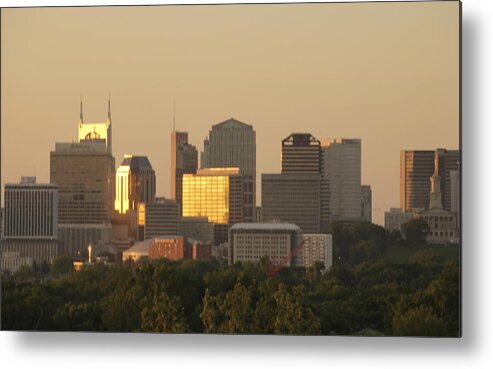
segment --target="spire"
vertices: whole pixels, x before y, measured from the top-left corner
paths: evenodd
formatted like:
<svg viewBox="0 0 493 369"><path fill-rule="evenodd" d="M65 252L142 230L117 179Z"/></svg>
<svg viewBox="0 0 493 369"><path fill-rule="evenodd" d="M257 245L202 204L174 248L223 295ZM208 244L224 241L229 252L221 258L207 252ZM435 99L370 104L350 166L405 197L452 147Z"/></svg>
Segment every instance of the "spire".
<svg viewBox="0 0 493 369"><path fill-rule="evenodd" d="M108 119L111 120L111 101L110 90L108 93Z"/></svg>
<svg viewBox="0 0 493 369"><path fill-rule="evenodd" d="M80 123L83 123L83 97L82 92L81 90L80 106Z"/></svg>

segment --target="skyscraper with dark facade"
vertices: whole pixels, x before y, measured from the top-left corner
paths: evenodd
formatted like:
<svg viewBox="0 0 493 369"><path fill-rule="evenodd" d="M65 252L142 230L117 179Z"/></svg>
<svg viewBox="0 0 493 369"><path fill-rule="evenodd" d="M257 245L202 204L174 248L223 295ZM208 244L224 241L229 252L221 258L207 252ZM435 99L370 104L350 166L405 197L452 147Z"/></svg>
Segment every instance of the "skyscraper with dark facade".
<svg viewBox="0 0 493 369"><path fill-rule="evenodd" d="M456 150L436 149L438 150L402 150L400 154L400 207L405 211L409 211L413 209L425 209L429 207L430 189L430 177L434 174L435 166L435 156L437 157L438 175L442 178L441 183L441 192L443 209L451 210L451 180L450 171L459 169L460 151Z"/></svg>
<svg viewBox="0 0 493 369"><path fill-rule="evenodd" d="M188 132L181 132L173 131L171 134L171 199L175 199L179 205L179 210L181 214L182 200L182 182L183 174L192 174L196 172L198 167L198 153L196 147L188 143Z"/></svg>
<svg viewBox="0 0 493 369"><path fill-rule="evenodd" d="M321 160L320 141L318 140L309 133L293 133L282 141L281 145L282 165L281 173L316 173L320 174L321 170L320 161Z"/></svg>
<svg viewBox="0 0 493 369"><path fill-rule="evenodd" d="M209 137L204 140L204 150L201 155L201 168L230 168L234 167L239 168L239 172L243 176L244 184L244 193L245 197L243 215L244 222L255 222L256 170L256 134L252 126L232 118L219 124L213 125L209 133Z"/></svg>

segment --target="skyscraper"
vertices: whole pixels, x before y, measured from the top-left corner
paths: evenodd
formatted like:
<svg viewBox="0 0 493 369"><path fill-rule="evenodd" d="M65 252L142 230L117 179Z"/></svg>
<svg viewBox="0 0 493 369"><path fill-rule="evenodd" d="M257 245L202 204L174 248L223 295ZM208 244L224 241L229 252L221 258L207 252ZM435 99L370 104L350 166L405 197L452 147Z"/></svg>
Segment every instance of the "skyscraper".
<svg viewBox="0 0 493 369"><path fill-rule="evenodd" d="M236 223L243 222L245 216L244 212L245 190L245 182L243 177L238 168L210 168L198 170L196 174L183 174L183 217L207 217L209 222L214 223L215 227L215 233L214 240L216 244L227 240L227 233L228 227Z"/></svg>
<svg viewBox="0 0 493 369"><path fill-rule="evenodd" d="M361 204L362 202L361 209L362 211L361 216L361 220L367 222L372 222L372 194L371 187L367 185L363 185L362 187L361 185Z"/></svg>
<svg viewBox="0 0 493 369"><path fill-rule="evenodd" d="M110 104L108 100L108 114L106 123L87 123L83 122L82 101L79 125L79 143L56 143L55 150L50 153L50 182L58 184L59 192L58 221L59 238L65 248L64 252L70 255L82 255L86 253L88 245L91 244L95 253L111 243L111 218L114 201L115 162L111 150L111 132L112 128Z"/></svg>
<svg viewBox="0 0 493 369"><path fill-rule="evenodd" d="M244 188L244 193L245 197L243 215L244 222L252 222L255 220L256 172L256 135L252 126L231 118L219 124L213 125L209 133L209 138L204 139L204 150L201 155L201 168L229 168L234 167L239 168L239 172L243 177L245 183Z"/></svg>
<svg viewBox="0 0 493 369"><path fill-rule="evenodd" d="M318 140L309 133L293 133L282 141L281 147L282 163L282 168L281 173L321 173L320 160L320 141Z"/></svg>
<svg viewBox="0 0 493 369"><path fill-rule="evenodd" d="M142 203L139 204L138 213L138 240L142 240L165 235L175 235L179 234L179 215L177 202L174 200L162 198L156 198L156 202Z"/></svg>
<svg viewBox="0 0 493 369"><path fill-rule="evenodd" d="M2 261L1 270L17 271L20 266L25 265L31 266L35 263L40 264L44 262L50 263L59 253L57 222L58 212L58 186L54 184L36 184L36 177L22 177L21 182L17 184L5 184L5 203L4 232L1 245Z"/></svg>
<svg viewBox="0 0 493 369"><path fill-rule="evenodd" d="M142 156L124 155L124 158L117 171L116 178L116 188L115 209L119 214L124 214L130 211L136 211L139 203L146 203L155 201L156 185L156 176L151 164L146 156Z"/></svg>
<svg viewBox="0 0 493 369"><path fill-rule="evenodd" d="M445 210L451 210L451 182L450 171L455 170L459 168L460 154L460 150L456 150L436 149L438 150L402 150L400 154L400 206L405 211L417 208L428 208L430 196L430 177L434 174L435 168L435 158L437 156L438 174L441 178L441 188L442 204Z"/></svg>
<svg viewBox="0 0 493 369"><path fill-rule="evenodd" d="M196 148L188 143L188 132L178 132L174 130L171 134L171 198L176 200L179 205L179 210L181 214L182 200L182 180L183 174L192 174L196 173L198 166L198 153Z"/></svg>
<svg viewBox="0 0 493 369"><path fill-rule="evenodd" d="M361 222L361 139L326 139L322 141L322 176L327 182L328 195L325 195L328 200L329 218L329 222Z"/></svg>
<svg viewBox="0 0 493 369"><path fill-rule="evenodd" d="M320 210L321 188L321 178L319 173L285 173L283 174L262 174L262 221L267 223L270 222L279 222L292 223L298 225L304 233L320 233Z"/></svg>

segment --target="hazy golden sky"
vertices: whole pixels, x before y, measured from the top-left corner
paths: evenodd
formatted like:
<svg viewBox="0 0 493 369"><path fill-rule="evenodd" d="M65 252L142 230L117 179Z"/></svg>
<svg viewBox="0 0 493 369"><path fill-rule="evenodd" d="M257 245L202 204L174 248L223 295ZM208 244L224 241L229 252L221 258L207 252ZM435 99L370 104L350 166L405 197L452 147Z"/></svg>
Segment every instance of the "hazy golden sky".
<svg viewBox="0 0 493 369"><path fill-rule="evenodd" d="M157 174L157 195L170 196L170 133L175 99L177 129L188 131L190 140L200 151L212 125L232 117L254 126L257 136L257 177L259 202L261 173L280 172L280 141L293 132L310 132L320 140L327 137L362 138L362 183L371 185L373 193L373 221L383 225L383 212L399 204L399 153L401 149L459 148L459 7L458 2L426 2L422 3L389 3L181 6L11 9L1 9L2 197L4 183L19 182L20 176L37 174L38 182L49 182L49 154L56 143L76 140L81 90L84 96L84 122L102 122L106 119L108 90L112 91L113 151L118 167L125 153L148 156Z"/></svg>

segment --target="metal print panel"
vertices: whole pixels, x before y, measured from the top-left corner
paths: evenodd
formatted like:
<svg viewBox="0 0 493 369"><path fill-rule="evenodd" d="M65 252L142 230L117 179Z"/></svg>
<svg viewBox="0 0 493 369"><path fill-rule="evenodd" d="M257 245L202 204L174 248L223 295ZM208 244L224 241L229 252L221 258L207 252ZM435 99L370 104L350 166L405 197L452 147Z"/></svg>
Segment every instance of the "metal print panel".
<svg viewBox="0 0 493 369"><path fill-rule="evenodd" d="M461 172L460 129L460 55L461 3L456 1L416 2L98 7L1 8L1 127L2 139L1 330L317 335L460 337Z"/></svg>

